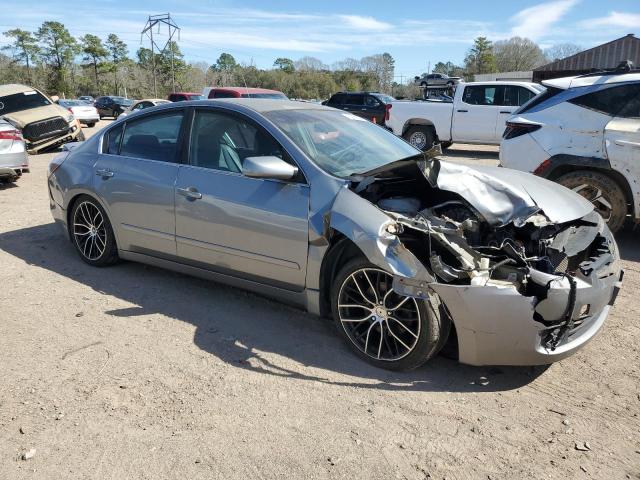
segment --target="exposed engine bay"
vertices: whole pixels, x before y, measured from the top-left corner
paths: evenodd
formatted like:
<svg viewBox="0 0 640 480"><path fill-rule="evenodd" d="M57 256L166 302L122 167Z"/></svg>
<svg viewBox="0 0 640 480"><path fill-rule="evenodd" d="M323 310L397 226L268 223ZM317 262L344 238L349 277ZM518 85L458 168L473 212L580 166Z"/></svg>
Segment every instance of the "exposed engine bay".
<svg viewBox="0 0 640 480"><path fill-rule="evenodd" d="M387 170L374 172L352 183L352 190L389 215L395 222L386 226L386 232L395 236L432 274L436 284L486 286L515 289L520 295L531 300L533 307L532 320L540 324L540 343L547 350L554 351L594 313L593 308L610 304L614 299L599 299L592 301L582 295L594 295L590 289L609 277L618 283L620 270L615 253L616 245L603 220L589 204L578 204L581 211L560 204L563 200L546 194L546 183L540 183L540 191L532 193L524 189L517 190L500 181L499 175L512 175L509 172L475 170L458 165L451 166L434 159L400 163ZM421 296L425 283L411 284L411 280L401 279L405 295Z"/></svg>

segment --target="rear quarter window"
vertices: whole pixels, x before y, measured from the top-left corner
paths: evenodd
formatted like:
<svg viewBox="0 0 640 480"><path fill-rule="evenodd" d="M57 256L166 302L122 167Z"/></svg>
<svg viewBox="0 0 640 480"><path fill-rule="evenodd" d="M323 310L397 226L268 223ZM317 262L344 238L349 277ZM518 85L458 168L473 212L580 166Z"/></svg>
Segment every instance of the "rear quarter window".
<svg viewBox="0 0 640 480"><path fill-rule="evenodd" d="M626 84L609 88L586 94L570 100L569 103L593 110L612 116L617 116L623 112L627 112L628 106L637 102L638 97L640 94L640 84Z"/></svg>

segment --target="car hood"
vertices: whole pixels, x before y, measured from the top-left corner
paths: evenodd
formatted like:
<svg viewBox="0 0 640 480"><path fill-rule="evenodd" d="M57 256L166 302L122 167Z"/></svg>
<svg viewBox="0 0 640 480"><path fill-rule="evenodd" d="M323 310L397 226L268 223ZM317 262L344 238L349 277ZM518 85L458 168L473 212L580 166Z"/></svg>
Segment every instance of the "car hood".
<svg viewBox="0 0 640 480"><path fill-rule="evenodd" d="M424 163L422 170L432 186L458 194L476 209L490 224L498 226L512 222L517 225L523 224L528 218L537 213L541 213L554 223L564 223L581 218L593 211L593 205L581 196L562 186L531 174L505 168L488 166L467 166L434 159Z"/></svg>
<svg viewBox="0 0 640 480"><path fill-rule="evenodd" d="M58 116L65 118L71 113L69 111L57 105L48 105L39 107L5 114L4 117L10 121L19 128L23 128L27 125L33 122L39 121Z"/></svg>

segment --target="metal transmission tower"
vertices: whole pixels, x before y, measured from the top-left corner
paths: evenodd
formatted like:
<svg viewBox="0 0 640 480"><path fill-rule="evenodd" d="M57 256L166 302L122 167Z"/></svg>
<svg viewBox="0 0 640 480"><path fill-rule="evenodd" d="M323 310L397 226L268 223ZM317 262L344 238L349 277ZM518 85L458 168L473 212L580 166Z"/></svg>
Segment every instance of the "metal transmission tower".
<svg viewBox="0 0 640 480"><path fill-rule="evenodd" d="M170 13L157 15L150 15L144 29L141 33L141 44L142 42L142 36L146 34L150 40L154 93L154 97L157 97L157 86L156 73L155 50L157 49L159 53L163 53L173 40L174 36L177 32L179 41L180 33L180 29L172 19ZM164 24L168 29L168 39L161 49L154 39L153 28L157 26L157 30L156 34L160 34L160 29ZM175 92L174 48L170 45L172 84L172 91Z"/></svg>

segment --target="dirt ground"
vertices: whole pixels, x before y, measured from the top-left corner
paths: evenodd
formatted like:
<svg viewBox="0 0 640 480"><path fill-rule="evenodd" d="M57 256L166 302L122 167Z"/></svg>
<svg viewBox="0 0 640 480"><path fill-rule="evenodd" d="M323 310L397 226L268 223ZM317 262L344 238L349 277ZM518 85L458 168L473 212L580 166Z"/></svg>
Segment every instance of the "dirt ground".
<svg viewBox="0 0 640 480"><path fill-rule="evenodd" d="M396 374L370 367L350 353L327 321L240 290L133 263L95 270L82 262L54 226L48 210L46 167L53 154L31 156L32 171L14 186L0 187L0 479L253 479L290 478L409 479L640 478L640 306L636 292L640 287L640 245L637 232L625 231L619 237L626 273L623 290L601 334L575 356L547 368L471 368L440 357L415 372ZM452 147L447 156L455 161L496 163L496 147Z"/></svg>

